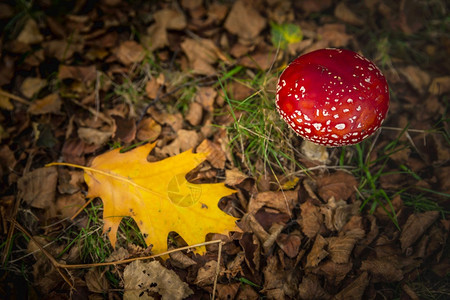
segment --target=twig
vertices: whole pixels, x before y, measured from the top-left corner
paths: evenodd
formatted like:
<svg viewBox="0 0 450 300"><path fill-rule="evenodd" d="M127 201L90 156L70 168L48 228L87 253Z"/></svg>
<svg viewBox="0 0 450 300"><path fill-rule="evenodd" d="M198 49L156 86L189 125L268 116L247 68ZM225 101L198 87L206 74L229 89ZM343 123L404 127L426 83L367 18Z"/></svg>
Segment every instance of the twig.
<svg viewBox="0 0 450 300"><path fill-rule="evenodd" d="M113 266L132 262L138 260L144 260L153 259L159 257L165 256L172 253L199 247L213 244L222 243L222 240L217 240L209 241L193 245L178 248L169 250L165 252L148 256L131 258L127 259L109 262L98 263L84 264L66 264L60 263L46 250L34 239L28 231L15 221L13 221L17 228L21 231L34 242L36 243L39 248L48 258L52 263L55 267L59 268L70 269L82 269L103 266ZM221 250L221 244L219 244L219 250Z"/></svg>
<svg viewBox="0 0 450 300"><path fill-rule="evenodd" d="M219 240L218 257L217 261L216 272L214 280L212 298L212 300L216 299L215 298L216 291L218 278L220 271L221 256L222 250L222 246L224 243L223 241Z"/></svg>
<svg viewBox="0 0 450 300"><path fill-rule="evenodd" d="M31 105L32 103L29 101L25 99L10 93L0 89L0 95L3 96L7 97L23 104L27 105Z"/></svg>
<svg viewBox="0 0 450 300"><path fill-rule="evenodd" d="M66 274L63 273L61 269L60 269L63 265L56 261L56 260L45 248L40 245L32 235L15 220L11 220L11 221L17 229L18 229L32 240L40 250L50 261L53 266L58 272L67 284L73 289L75 289L74 285L72 283L69 279Z"/></svg>

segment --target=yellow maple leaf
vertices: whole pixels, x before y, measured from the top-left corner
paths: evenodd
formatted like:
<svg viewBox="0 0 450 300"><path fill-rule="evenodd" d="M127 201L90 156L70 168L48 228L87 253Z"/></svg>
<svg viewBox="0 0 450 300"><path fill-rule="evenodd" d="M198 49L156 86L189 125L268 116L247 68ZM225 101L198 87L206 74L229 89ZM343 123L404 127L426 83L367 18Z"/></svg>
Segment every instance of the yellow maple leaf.
<svg viewBox="0 0 450 300"><path fill-rule="evenodd" d="M100 197L104 205L103 217L104 221L104 230L108 232L109 238L113 247L115 246L117 230L123 217L132 217L136 222L143 235L147 245L153 244L152 251L156 255L167 250L167 241L168 233L172 231L176 232L190 245L204 242L205 235L212 232L226 234L230 231L239 230L235 224L236 219L220 210L217 203L222 197L232 194L234 190L227 188L223 183L203 184L194 184L187 181L185 175L206 159L207 153L195 153L187 151L175 156L156 162L147 162L147 156L156 144L147 144L121 154L119 148L95 157L90 167L77 166L85 170L85 180L89 188L87 198Z"/></svg>

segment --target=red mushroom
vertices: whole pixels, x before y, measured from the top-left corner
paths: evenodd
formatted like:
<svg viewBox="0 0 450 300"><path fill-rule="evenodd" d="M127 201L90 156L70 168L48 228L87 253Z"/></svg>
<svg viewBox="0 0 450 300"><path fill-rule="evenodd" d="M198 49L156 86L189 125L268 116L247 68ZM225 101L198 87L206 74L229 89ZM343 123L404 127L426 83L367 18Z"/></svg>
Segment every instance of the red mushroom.
<svg viewBox="0 0 450 300"><path fill-rule="evenodd" d="M281 75L277 84L276 107L282 117L297 134L314 143L326 146L339 146L356 144L368 137L378 129L385 118L389 105L389 89L385 78L381 72L371 61L352 51L339 49L320 49L301 56L292 61Z"/></svg>

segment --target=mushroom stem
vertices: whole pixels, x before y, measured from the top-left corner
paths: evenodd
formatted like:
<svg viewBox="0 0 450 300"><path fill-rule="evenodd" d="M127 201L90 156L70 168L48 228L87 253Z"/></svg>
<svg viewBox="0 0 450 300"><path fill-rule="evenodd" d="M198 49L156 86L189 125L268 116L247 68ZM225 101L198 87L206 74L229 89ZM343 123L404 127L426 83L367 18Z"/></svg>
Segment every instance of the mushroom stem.
<svg viewBox="0 0 450 300"><path fill-rule="evenodd" d="M327 151L327 147L322 145L316 144L308 140L303 140L301 146L301 151L308 159L320 162L324 164L327 162L329 155Z"/></svg>

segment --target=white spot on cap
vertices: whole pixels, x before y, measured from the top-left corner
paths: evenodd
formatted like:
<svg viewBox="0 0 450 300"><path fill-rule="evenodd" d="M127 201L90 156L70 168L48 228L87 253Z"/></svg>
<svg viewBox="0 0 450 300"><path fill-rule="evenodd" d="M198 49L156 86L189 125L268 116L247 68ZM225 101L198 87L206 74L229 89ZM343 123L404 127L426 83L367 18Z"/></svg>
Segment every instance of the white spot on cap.
<svg viewBox="0 0 450 300"><path fill-rule="evenodd" d="M333 116L335 119L339 118L339 116L340 115L336 114Z"/></svg>
<svg viewBox="0 0 450 300"><path fill-rule="evenodd" d="M301 86L300 91L303 93L307 92L306 91L305 87L303 86Z"/></svg>
<svg viewBox="0 0 450 300"><path fill-rule="evenodd" d="M336 110L336 107L331 107L331 110L334 111Z"/></svg>
<svg viewBox="0 0 450 300"><path fill-rule="evenodd" d="M330 136L336 139L340 137L335 134L333 134Z"/></svg>
<svg viewBox="0 0 450 300"><path fill-rule="evenodd" d="M307 128L305 128L305 130L307 133L311 133L311 129Z"/></svg>
<svg viewBox="0 0 450 300"><path fill-rule="evenodd" d="M314 126L316 130L320 130L320 129L322 126L322 124L320 123L313 123L312 125Z"/></svg>
<svg viewBox="0 0 450 300"><path fill-rule="evenodd" d="M331 120L327 120L326 123L326 125L329 125L331 122Z"/></svg>
<svg viewBox="0 0 450 300"><path fill-rule="evenodd" d="M342 130L346 127L344 123L341 123L336 125L335 124L335 128L339 130Z"/></svg>
<svg viewBox="0 0 450 300"><path fill-rule="evenodd" d="M344 113L349 112L349 109L346 108L344 109L343 110Z"/></svg>
<svg viewBox="0 0 450 300"><path fill-rule="evenodd" d="M325 110L327 109L323 109L322 113L324 117L325 116L328 116L330 114Z"/></svg>
<svg viewBox="0 0 450 300"><path fill-rule="evenodd" d="M349 98L347 101L347 103L353 103L353 99ZM351 91L351 90L350 89L350 91Z"/></svg>
<svg viewBox="0 0 450 300"><path fill-rule="evenodd" d="M286 86L286 81L284 80L282 80L282 85L283 87Z"/></svg>
<svg viewBox="0 0 450 300"><path fill-rule="evenodd" d="M356 111L361 111L361 106L359 105L356 109Z"/></svg>
<svg viewBox="0 0 450 300"><path fill-rule="evenodd" d="M311 121L311 120L305 113L304 115L304 119L307 121Z"/></svg>

